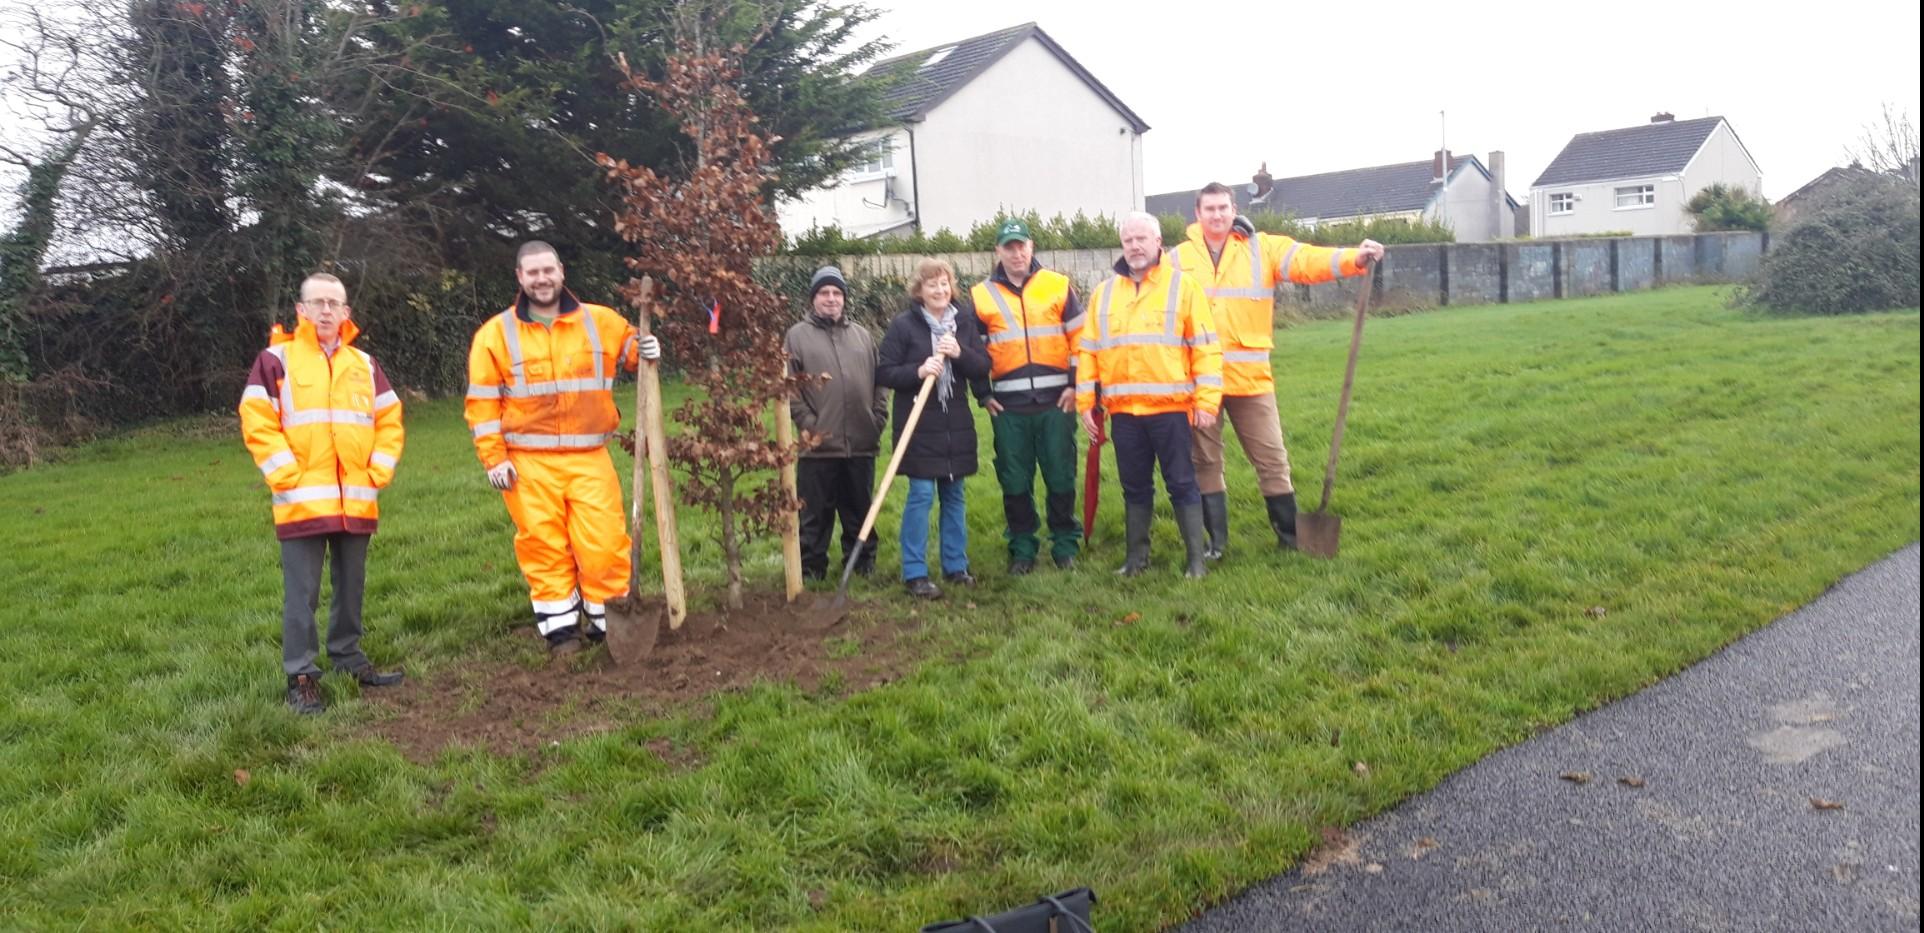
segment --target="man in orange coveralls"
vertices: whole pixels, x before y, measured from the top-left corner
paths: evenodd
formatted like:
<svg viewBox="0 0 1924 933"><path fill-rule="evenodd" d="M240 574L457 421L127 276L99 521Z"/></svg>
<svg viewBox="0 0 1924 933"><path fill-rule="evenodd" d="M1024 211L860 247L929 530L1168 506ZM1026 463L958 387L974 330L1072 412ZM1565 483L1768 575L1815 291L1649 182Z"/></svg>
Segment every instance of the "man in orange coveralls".
<svg viewBox="0 0 1924 933"><path fill-rule="evenodd" d="M617 365L633 371L642 359L659 360L659 342L652 336L638 339L637 329L611 307L580 302L564 285L564 269L553 246L532 240L517 250L516 275L520 288L513 305L480 326L472 341L465 415L490 484L500 491L516 527L515 554L529 585L535 625L555 656L565 656L606 635L605 602L628 593L630 549L619 482L605 444L620 422L612 391Z"/></svg>

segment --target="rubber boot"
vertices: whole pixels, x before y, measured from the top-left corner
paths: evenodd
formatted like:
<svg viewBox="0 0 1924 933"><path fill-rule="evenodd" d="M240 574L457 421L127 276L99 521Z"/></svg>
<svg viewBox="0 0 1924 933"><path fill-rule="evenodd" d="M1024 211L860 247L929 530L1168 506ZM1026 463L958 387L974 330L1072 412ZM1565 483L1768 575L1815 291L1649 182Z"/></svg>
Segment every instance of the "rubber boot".
<svg viewBox="0 0 1924 933"><path fill-rule="evenodd" d="M1225 556L1228 538L1227 527L1226 492L1203 494L1202 505L1204 524L1208 537L1208 542L1204 554L1205 561L1219 561Z"/></svg>
<svg viewBox="0 0 1924 933"><path fill-rule="evenodd" d="M1125 504L1126 530L1126 562L1115 572L1126 577L1134 577L1144 572L1149 567L1149 541L1150 527L1153 516L1153 506Z"/></svg>
<svg viewBox="0 0 1924 933"><path fill-rule="evenodd" d="M1279 548L1293 550L1297 548L1296 525L1297 512L1294 492L1265 497L1268 516L1272 529L1276 532Z"/></svg>
<svg viewBox="0 0 1924 933"><path fill-rule="evenodd" d="M1187 561L1184 576L1191 579L1199 579L1207 575L1205 559L1206 550L1204 508L1201 504L1175 505L1175 516L1186 549Z"/></svg>

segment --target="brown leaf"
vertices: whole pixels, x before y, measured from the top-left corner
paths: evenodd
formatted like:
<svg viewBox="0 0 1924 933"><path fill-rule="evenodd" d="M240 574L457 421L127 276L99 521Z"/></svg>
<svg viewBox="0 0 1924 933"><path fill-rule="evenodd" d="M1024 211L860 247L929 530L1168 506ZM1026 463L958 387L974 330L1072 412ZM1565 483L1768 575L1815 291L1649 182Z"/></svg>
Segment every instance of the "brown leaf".
<svg viewBox="0 0 1924 933"><path fill-rule="evenodd" d="M1352 768L1353 772L1359 776L1367 777L1371 772L1370 768L1364 761L1356 761Z"/></svg>
<svg viewBox="0 0 1924 933"><path fill-rule="evenodd" d="M1592 619L1601 619L1605 617L1607 613L1607 608L1600 606L1592 606L1585 610L1585 614Z"/></svg>
<svg viewBox="0 0 1924 933"><path fill-rule="evenodd" d="M1142 617L1140 612L1130 612L1115 622L1116 627L1130 625L1139 621Z"/></svg>
<svg viewBox="0 0 1924 933"><path fill-rule="evenodd" d="M247 785L251 779L250 773L245 769L235 769L233 773L233 778L237 785L243 787Z"/></svg>
<svg viewBox="0 0 1924 933"><path fill-rule="evenodd" d="M1838 810L1843 810L1845 806L1842 802L1829 800L1823 798L1813 797L1809 799L1814 808L1821 811Z"/></svg>
<svg viewBox="0 0 1924 933"><path fill-rule="evenodd" d="M1592 775L1587 772L1581 772L1573 771L1571 772L1566 772L1560 775L1561 779L1575 784L1582 785L1589 783L1592 779Z"/></svg>
<svg viewBox="0 0 1924 933"><path fill-rule="evenodd" d="M1409 857L1413 860L1420 860L1434 850L1440 847L1440 843L1433 837L1420 837L1413 845Z"/></svg>
<svg viewBox="0 0 1924 933"><path fill-rule="evenodd" d="M1646 782L1642 778L1634 776L1622 776L1617 781L1624 786L1637 789L1643 788Z"/></svg>

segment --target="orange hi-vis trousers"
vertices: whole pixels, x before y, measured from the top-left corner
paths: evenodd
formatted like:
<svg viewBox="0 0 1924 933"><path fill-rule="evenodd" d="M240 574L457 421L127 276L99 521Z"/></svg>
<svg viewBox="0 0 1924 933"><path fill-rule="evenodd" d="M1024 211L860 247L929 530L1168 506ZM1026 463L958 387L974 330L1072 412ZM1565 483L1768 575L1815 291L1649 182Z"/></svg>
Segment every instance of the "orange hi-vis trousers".
<svg viewBox="0 0 1924 933"><path fill-rule="evenodd" d="M509 448L508 455L519 476L514 486L502 495L518 531L513 542L518 563L528 583L538 630L543 636L581 622L579 614L585 610L587 625L605 631L605 601L628 593L631 557L620 484L607 450L537 452Z"/></svg>

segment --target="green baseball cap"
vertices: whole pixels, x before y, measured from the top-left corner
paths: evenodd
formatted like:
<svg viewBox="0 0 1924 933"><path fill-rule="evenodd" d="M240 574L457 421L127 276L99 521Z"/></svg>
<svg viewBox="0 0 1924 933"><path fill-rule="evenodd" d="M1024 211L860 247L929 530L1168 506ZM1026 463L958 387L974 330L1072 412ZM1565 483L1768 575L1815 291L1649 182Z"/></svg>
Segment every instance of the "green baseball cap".
<svg viewBox="0 0 1924 933"><path fill-rule="evenodd" d="M996 245L1001 246L1015 240L1034 242L1029 226L1023 220L1016 218L1010 218L1002 223L998 229L997 234Z"/></svg>

